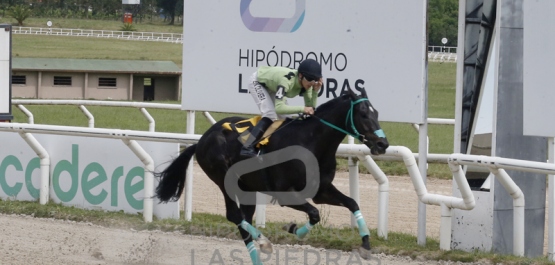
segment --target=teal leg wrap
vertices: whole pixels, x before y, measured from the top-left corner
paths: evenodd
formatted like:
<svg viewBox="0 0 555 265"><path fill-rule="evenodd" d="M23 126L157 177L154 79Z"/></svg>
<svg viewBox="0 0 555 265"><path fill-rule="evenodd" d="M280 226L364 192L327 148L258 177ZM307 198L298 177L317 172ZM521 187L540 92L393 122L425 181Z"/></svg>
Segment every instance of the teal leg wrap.
<svg viewBox="0 0 555 265"><path fill-rule="evenodd" d="M251 258L253 265L263 265L263 264L260 260L260 258L257 250L254 244L255 243L251 241L251 242L247 244L247 249Z"/></svg>
<svg viewBox="0 0 555 265"><path fill-rule="evenodd" d="M308 222L302 227L297 229L296 232L297 238L302 239L305 237L312 228L313 226Z"/></svg>
<svg viewBox="0 0 555 265"><path fill-rule="evenodd" d="M240 223L240 227L247 231L253 238L254 239L258 239L261 233L254 227L244 220Z"/></svg>
<svg viewBox="0 0 555 265"><path fill-rule="evenodd" d="M370 234L369 231L369 230L363 217L359 209L358 211L357 211L353 213L356 219L358 226L360 236L363 237Z"/></svg>

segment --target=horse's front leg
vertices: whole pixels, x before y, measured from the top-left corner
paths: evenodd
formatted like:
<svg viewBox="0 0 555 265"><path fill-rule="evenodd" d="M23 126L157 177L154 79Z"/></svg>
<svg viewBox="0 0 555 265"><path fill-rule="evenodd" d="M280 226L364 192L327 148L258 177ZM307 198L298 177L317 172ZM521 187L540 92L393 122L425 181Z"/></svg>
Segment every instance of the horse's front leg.
<svg viewBox="0 0 555 265"><path fill-rule="evenodd" d="M263 234L258 231L259 235L260 236L256 237L257 229L252 225L253 217L256 207L255 205L245 205L241 204L240 209L244 216L244 220L246 223L241 222L239 226L246 230L254 238L259 245L261 251L266 254L271 254L273 251L272 245L269 239L264 236Z"/></svg>
<svg viewBox="0 0 555 265"><path fill-rule="evenodd" d="M283 227L283 231L284 230L292 234L296 235L298 239L303 239L308 233L312 228L314 226L320 221L320 215L318 209L308 203L300 205L287 205L287 207L300 211L305 212L309 216L309 220L303 227L298 227L296 223L291 223Z"/></svg>
<svg viewBox="0 0 555 265"><path fill-rule="evenodd" d="M369 230L363 217L358 205L355 200L345 195L341 192L334 186L330 185L327 189L321 191L313 198L313 202L317 204L327 204L337 206L343 206L349 209L356 219L360 236L362 240L362 244L360 248L359 247L360 256L365 259L370 259L371 254L370 247L370 235Z"/></svg>

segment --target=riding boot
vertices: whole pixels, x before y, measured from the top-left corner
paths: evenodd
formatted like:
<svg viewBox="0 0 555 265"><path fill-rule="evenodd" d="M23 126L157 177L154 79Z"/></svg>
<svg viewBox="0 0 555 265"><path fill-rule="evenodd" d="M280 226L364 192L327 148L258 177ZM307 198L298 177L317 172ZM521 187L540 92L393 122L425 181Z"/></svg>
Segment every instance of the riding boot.
<svg viewBox="0 0 555 265"><path fill-rule="evenodd" d="M240 154L241 158L245 158L243 159L254 157L257 155L255 148L256 145L260 140L264 134L264 133L273 122L270 118L264 117L255 125L251 131L249 136L245 144L241 149Z"/></svg>

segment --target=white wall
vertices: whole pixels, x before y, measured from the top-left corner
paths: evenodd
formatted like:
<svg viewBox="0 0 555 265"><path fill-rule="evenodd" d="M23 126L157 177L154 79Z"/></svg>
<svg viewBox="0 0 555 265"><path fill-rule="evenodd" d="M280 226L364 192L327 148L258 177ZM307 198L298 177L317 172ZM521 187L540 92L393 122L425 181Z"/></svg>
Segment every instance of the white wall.
<svg viewBox="0 0 555 265"><path fill-rule="evenodd" d="M11 97L10 92L11 84L10 80L11 66L11 32L5 30L7 25L2 26L4 27L0 27L0 114L10 114L10 99Z"/></svg>
<svg viewBox="0 0 555 265"><path fill-rule="evenodd" d="M143 213L144 184L144 165L121 140L72 136L35 134L33 135L49 154L51 162L50 173L50 198L57 203L91 209L100 209L112 211L124 210L129 213ZM36 154L17 133L7 132L0 132L2 143L0 150L0 198L36 201L39 195L37 190L40 186L40 178L39 159ZM140 146L152 157L155 164L155 171L162 171L172 159L178 154L180 144L139 141ZM179 218L179 206L177 202L170 202L166 204L160 204L154 198L154 215L160 218ZM156 178L154 187L158 186Z"/></svg>

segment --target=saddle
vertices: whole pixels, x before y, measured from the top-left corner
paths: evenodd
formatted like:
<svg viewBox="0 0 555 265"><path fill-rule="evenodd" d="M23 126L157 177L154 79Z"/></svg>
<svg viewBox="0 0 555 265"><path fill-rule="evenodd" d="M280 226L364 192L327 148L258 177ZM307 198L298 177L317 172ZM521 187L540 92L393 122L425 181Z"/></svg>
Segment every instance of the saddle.
<svg viewBox="0 0 555 265"><path fill-rule="evenodd" d="M232 131L236 132L241 135L240 140L244 144L248 138L248 134L244 134L245 131L250 132L255 125L261 120L262 116L254 116L254 117L234 123L228 122L222 124L222 126L225 130ZM265 132L263 136L261 141L257 145L257 149L262 145L267 145L269 142L271 134L276 131L276 129L280 127L284 120L275 120Z"/></svg>

